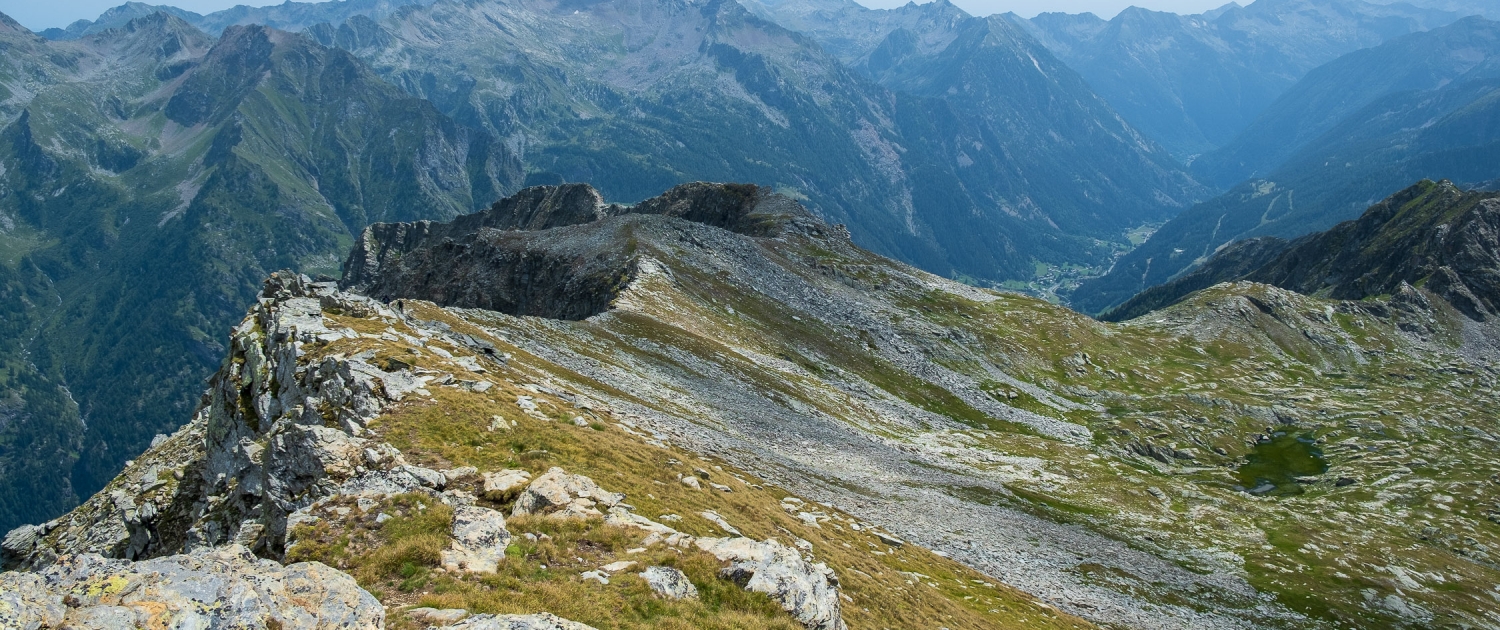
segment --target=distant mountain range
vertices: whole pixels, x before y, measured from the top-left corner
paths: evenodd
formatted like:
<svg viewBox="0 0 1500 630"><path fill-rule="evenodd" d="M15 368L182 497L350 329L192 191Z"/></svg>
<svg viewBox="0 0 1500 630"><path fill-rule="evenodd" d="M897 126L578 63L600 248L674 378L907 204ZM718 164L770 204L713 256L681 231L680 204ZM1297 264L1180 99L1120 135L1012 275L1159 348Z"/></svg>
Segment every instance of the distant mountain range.
<svg viewBox="0 0 1500 630"><path fill-rule="evenodd" d="M589 182L611 199L640 200L681 181L751 181L797 195L824 218L847 224L857 242L944 275L988 283L1033 278L1036 262L1104 266L1125 243L1126 229L1175 214L1206 194L1168 155L1121 120L1080 78L1019 29L998 18L972 18L945 1L894 11L857 10L846 23L871 32L857 51L824 48L818 30L809 38L757 17L734 1L569 4L540 0L501 0L469 3L444 2L395 15L380 23L363 18L310 30L319 41L351 50L393 82L457 119L507 137L528 166L528 183ZM854 55L893 36L904 19L923 31L920 50L885 45L891 56L880 74L866 72Z"/></svg>
<svg viewBox="0 0 1500 630"><path fill-rule="evenodd" d="M1357 300L1408 293L1416 300L1412 286L1422 287L1473 321L1493 321L1500 313L1500 251L1495 250L1496 235L1500 233L1500 192L1464 191L1449 182L1422 181L1372 206L1356 220L1342 223L1327 231L1308 235L1292 241L1271 237L1249 239L1232 244L1188 275L1144 291L1104 317L1114 322L1133 318L1180 301L1192 292L1220 283L1244 280L1273 285L1303 294L1345 300Z"/></svg>
<svg viewBox="0 0 1500 630"><path fill-rule="evenodd" d="M1228 243L1258 236L1294 238L1358 216L1363 209L1417 179L1450 179L1465 187L1486 187L1500 175L1500 24L1474 16L1443 28L1399 38L1376 48L1352 53L1316 70L1271 106L1240 139L1212 157L1215 164L1242 164L1254 160L1268 171L1237 185L1222 196L1198 205L1167 222L1145 243L1120 259L1108 275L1084 282L1072 296L1072 305L1086 312L1100 312L1149 287L1164 283L1205 261ZM1335 116L1323 116L1326 111L1343 112Z"/></svg>
<svg viewBox="0 0 1500 630"><path fill-rule="evenodd" d="M204 15L170 6L131 2L109 9L94 20L79 20L64 28L50 28L39 32L41 36L50 40L71 40L123 26L133 19L159 12L171 14L210 34L217 35L230 26L258 24L290 32L298 32L318 23L341 22L357 15L378 19L391 14L404 6L432 4L433 0L340 0L324 2L294 2L289 0L281 4L256 7L241 5Z"/></svg>
<svg viewBox="0 0 1500 630"><path fill-rule="evenodd" d="M1417 7L1407 3L1377 4L1355 0L1260 0L1243 7L1233 3L1200 15L1181 15L1130 7L1107 22L1091 14L1044 13L1029 20L1010 14L1006 17L1023 26L1078 73L1130 123L1167 148L1185 161L1231 142L1276 99L1314 68L1358 49L1374 46L1395 37L1448 24L1469 13Z"/></svg>
<svg viewBox="0 0 1500 630"><path fill-rule="evenodd" d="M485 205L520 184L521 165L498 137L464 126L381 80L357 59L304 38L259 26L229 27L216 41L175 16L158 12L74 41L50 43L13 26L0 33L8 51L1 81L12 116L0 130L0 286L7 310L0 349L0 528L56 514L96 490L158 433L170 431L195 404L194 393L217 362L224 330L256 294L258 276L286 266L333 274L357 231L370 221L457 216Z"/></svg>

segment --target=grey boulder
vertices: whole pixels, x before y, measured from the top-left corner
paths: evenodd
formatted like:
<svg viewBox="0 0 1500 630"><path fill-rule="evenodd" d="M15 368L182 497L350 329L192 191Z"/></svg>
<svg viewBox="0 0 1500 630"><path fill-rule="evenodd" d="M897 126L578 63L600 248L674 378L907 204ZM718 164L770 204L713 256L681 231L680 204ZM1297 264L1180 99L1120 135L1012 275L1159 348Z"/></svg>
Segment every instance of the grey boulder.
<svg viewBox="0 0 1500 630"><path fill-rule="evenodd" d="M193 628L212 629L271 628L310 630L377 630L384 627L385 608L348 575L315 561L285 566L255 557L245 547L229 546L215 550L135 562L89 554L65 557L38 573L0 573L0 627L33 630L64 627L97 628Z"/></svg>
<svg viewBox="0 0 1500 630"><path fill-rule="evenodd" d="M454 540L450 549L442 552L442 564L447 571L495 572L512 538L506 527L503 515L495 510L471 505L461 505L454 509L452 532Z"/></svg>
<svg viewBox="0 0 1500 630"><path fill-rule="evenodd" d="M691 583L683 572L675 568L660 566L652 566L641 572L641 576L652 590L665 597L673 599L698 598L697 588Z"/></svg>

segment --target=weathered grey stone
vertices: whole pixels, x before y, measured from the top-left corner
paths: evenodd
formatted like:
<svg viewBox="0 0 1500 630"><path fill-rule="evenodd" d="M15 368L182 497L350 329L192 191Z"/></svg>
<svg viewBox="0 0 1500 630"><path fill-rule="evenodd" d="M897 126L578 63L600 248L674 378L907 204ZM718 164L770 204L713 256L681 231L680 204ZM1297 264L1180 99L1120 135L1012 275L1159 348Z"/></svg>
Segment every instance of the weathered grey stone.
<svg viewBox="0 0 1500 630"><path fill-rule="evenodd" d="M63 605L63 595L49 590L46 583L40 576L30 573L9 572L0 574L0 628L20 630L37 630L60 626L68 609Z"/></svg>
<svg viewBox="0 0 1500 630"><path fill-rule="evenodd" d="M652 566L641 572L641 576L652 590L661 595L673 599L698 598L697 588L690 582L684 573L675 568L660 566Z"/></svg>
<svg viewBox="0 0 1500 630"><path fill-rule="evenodd" d="M346 574L316 562L299 563L287 566L254 557L245 547L231 546L222 549L137 562L107 559L94 554L64 557L39 573L0 573L0 628L76 627L81 628L275 628L307 630L378 630L384 626L384 607ZM70 598L68 607L61 605L65 596Z"/></svg>
<svg viewBox="0 0 1500 630"><path fill-rule="evenodd" d="M484 473L484 479L483 492L485 497L491 500L500 501L507 499L525 485L530 479L531 475L527 470L507 469L498 472Z"/></svg>
<svg viewBox="0 0 1500 630"><path fill-rule="evenodd" d="M706 520L713 524L721 530L733 536L742 536L741 532L726 521L723 517L712 511L703 511L700 515Z"/></svg>
<svg viewBox="0 0 1500 630"><path fill-rule="evenodd" d="M554 467L532 482L518 497L512 515L549 514L562 518L584 518L603 515L594 507L596 503L612 508L625 498L623 494L607 492L586 476L566 473L563 469Z"/></svg>
<svg viewBox="0 0 1500 630"><path fill-rule="evenodd" d="M720 572L722 576L735 581L748 590L767 594L810 630L843 630L847 627L842 619L837 577L824 563L807 563L794 548L787 547L772 538L762 542L742 538L698 538L696 546L731 564Z"/></svg>
<svg viewBox="0 0 1500 630"><path fill-rule="evenodd" d="M469 616L469 611L462 609L438 609L424 607L407 610L407 615L414 621L435 626L448 626L458 622Z"/></svg>
<svg viewBox="0 0 1500 630"><path fill-rule="evenodd" d="M493 572L497 570L499 562L503 560L505 551L512 537L506 526L503 515L495 510L471 505L455 507L452 528L454 540L451 548L442 553L442 564L448 571Z"/></svg>
<svg viewBox="0 0 1500 630"><path fill-rule="evenodd" d="M633 513L619 506L610 509L605 518L605 524L610 525L642 529L663 536L668 536L677 532L672 528L645 517Z"/></svg>
<svg viewBox="0 0 1500 630"><path fill-rule="evenodd" d="M453 630L598 630L591 626L561 618L548 613L525 615L476 615L449 627Z"/></svg>

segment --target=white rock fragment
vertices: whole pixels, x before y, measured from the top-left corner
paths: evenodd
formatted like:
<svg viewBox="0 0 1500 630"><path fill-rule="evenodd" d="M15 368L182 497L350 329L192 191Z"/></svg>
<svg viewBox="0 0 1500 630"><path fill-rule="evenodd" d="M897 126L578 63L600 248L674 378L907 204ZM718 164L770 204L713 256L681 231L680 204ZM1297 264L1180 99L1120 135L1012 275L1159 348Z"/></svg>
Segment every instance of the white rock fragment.
<svg viewBox="0 0 1500 630"><path fill-rule="evenodd" d="M427 607L409 609L406 613L413 621L434 626L448 626L458 622L469 616L468 611L463 609L436 609Z"/></svg>
<svg viewBox="0 0 1500 630"><path fill-rule="evenodd" d="M615 574L624 571L637 564L635 561L618 561L603 566L600 569L610 574Z"/></svg>
<svg viewBox="0 0 1500 630"><path fill-rule="evenodd" d="M695 599L699 596L696 588L682 571L675 568L660 566L652 566L642 571L640 575L654 592L671 599Z"/></svg>
<svg viewBox="0 0 1500 630"><path fill-rule="evenodd" d="M699 513L703 518L713 524L721 530L733 536L742 536L741 532L729 524L724 518L713 511L706 511Z"/></svg>
<svg viewBox="0 0 1500 630"><path fill-rule="evenodd" d="M530 483L517 499L513 512L514 516L533 514L547 514L559 518L585 518L604 515L595 506L614 507L626 498L623 494L607 492L586 476L570 474L558 467L554 467Z"/></svg>
<svg viewBox="0 0 1500 630"><path fill-rule="evenodd" d="M841 617L838 578L824 563L810 563L802 558L795 549L787 547L772 538L762 542L742 538L699 538L695 543L697 547L730 564L719 573L750 591L765 593L810 630L843 630L847 627Z"/></svg>
<svg viewBox="0 0 1500 630"><path fill-rule="evenodd" d="M455 508L452 529L454 540L450 549L443 551L441 561L444 569L450 571L495 572L512 537L506 528L503 515L492 509L469 505Z"/></svg>
<svg viewBox="0 0 1500 630"><path fill-rule="evenodd" d="M532 476L528 471L516 469L507 469L496 472L484 473L483 492L485 498L496 501L504 500L511 494L526 484Z"/></svg>
<svg viewBox="0 0 1500 630"><path fill-rule="evenodd" d="M561 618L549 613L526 615L476 615L449 627L452 630L598 630L591 626Z"/></svg>

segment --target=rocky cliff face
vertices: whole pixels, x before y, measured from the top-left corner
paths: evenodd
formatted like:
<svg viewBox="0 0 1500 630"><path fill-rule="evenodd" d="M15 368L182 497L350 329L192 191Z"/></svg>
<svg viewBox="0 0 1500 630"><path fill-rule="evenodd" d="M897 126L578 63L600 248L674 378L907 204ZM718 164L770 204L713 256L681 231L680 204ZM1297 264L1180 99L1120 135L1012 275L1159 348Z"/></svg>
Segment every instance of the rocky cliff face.
<svg viewBox="0 0 1500 630"><path fill-rule="evenodd" d="M773 236L796 220L805 226L817 224L796 202L756 186L695 183L679 186L658 197L630 206L604 203L601 195L587 184L533 187L500 201L486 211L462 217L450 223L421 222L372 225L363 232L346 262L341 286L387 301L398 298L422 299L445 305L578 321L603 312L638 272L630 246L637 226L656 217L674 217L747 235ZM588 226L582 230L551 230L570 226Z"/></svg>

